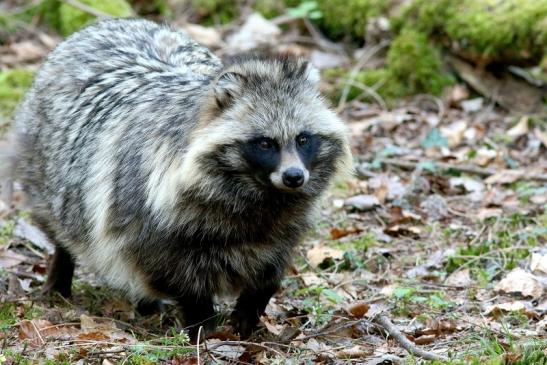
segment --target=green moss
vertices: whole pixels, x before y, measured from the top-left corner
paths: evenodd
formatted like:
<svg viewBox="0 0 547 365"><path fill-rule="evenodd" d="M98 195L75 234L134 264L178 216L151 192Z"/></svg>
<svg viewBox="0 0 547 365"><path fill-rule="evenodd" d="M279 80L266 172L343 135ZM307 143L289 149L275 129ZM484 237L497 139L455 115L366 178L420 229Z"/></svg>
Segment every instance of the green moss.
<svg viewBox="0 0 547 365"><path fill-rule="evenodd" d="M76 31L94 21L96 17L90 14L76 8L66 3L62 3L58 8L59 24L59 30L64 35L68 35ZM128 17L134 14L131 7L125 0L80 0L81 3L92 7L100 12L108 14L117 17Z"/></svg>
<svg viewBox="0 0 547 365"><path fill-rule="evenodd" d="M13 220L6 220L0 227L0 246L7 244L11 239L13 237L13 233L15 228L15 221Z"/></svg>
<svg viewBox="0 0 547 365"><path fill-rule="evenodd" d="M192 6L198 13L202 20L201 23L208 25L212 25L217 23L224 24L228 23L238 16L239 12L238 0L192 0L191 2Z"/></svg>
<svg viewBox="0 0 547 365"><path fill-rule="evenodd" d="M366 26L370 17L378 16L383 13L388 9L390 1L380 0L317 0L318 8L321 12L323 16L319 23L322 29L332 38L340 38L344 36L349 35L356 39L363 40L366 34Z"/></svg>
<svg viewBox="0 0 547 365"><path fill-rule="evenodd" d="M285 11L285 5L283 1L271 0L258 0L253 4L253 9L258 12L266 18L268 19L283 14Z"/></svg>
<svg viewBox="0 0 547 365"><path fill-rule="evenodd" d="M23 96L27 89L31 86L34 75L32 71L21 69L12 69L10 70L0 71L0 128L4 127L7 122L5 121L10 118L15 108Z"/></svg>
<svg viewBox="0 0 547 365"><path fill-rule="evenodd" d="M427 0L414 0L402 11L400 16L392 20L392 26L396 31L409 26L413 27L444 42L448 47L456 48L460 54L464 54L472 59L489 61L513 59L540 59L547 46L547 2L534 0L464 0L460 1L442 0L433 1Z"/></svg>
<svg viewBox="0 0 547 365"><path fill-rule="evenodd" d="M452 83L452 79L449 74L443 71L442 62L438 50L428 44L427 38L425 34L411 29L404 29L393 42L388 52L387 59L387 67L393 80L404 85L406 94L424 93L429 93L437 95L441 93L444 87Z"/></svg>
<svg viewBox="0 0 547 365"><path fill-rule="evenodd" d="M355 78L356 85L352 86L348 95L349 100L363 93L362 89L357 84L362 84L372 89L385 98L389 99L421 93L426 93L438 95L442 92L443 88L453 83L453 77L443 69L439 51L428 43L425 33L410 29L404 29L394 40L388 52L386 66L383 68L359 72Z"/></svg>

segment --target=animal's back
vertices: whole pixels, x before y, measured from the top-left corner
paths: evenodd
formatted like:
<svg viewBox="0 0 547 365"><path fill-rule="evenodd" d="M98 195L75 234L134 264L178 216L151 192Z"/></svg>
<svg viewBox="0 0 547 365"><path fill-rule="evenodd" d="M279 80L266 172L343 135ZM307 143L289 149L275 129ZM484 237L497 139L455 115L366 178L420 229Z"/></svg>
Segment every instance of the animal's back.
<svg viewBox="0 0 547 365"><path fill-rule="evenodd" d="M154 159L159 146L153 144L160 139L168 154L184 147L188 129L192 129L198 105L199 95L221 68L221 63L213 54L180 32L143 20L117 20L99 22L70 37L50 54L37 76L33 86L19 110L16 119L21 151L18 163L19 174L30 194L37 220L58 236L77 243L84 243L102 218L97 216L99 211L107 211L110 204L120 208L117 217L121 225L131 213L143 208L144 187L147 173L140 169L146 159ZM130 187L133 191L119 191ZM173 145L165 147L166 141Z"/></svg>

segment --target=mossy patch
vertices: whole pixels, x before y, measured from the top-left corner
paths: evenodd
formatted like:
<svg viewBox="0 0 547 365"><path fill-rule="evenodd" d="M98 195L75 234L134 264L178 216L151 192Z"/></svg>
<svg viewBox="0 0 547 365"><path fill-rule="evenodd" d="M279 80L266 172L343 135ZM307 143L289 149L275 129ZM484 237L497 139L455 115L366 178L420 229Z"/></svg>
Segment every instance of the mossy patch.
<svg viewBox="0 0 547 365"><path fill-rule="evenodd" d="M319 23L322 29L326 32L328 36L334 39L343 37L348 35L359 40L364 40L366 33L366 27L370 18L378 16L385 12L389 7L391 1L379 0L318 0L317 5L323 16Z"/></svg>
<svg viewBox="0 0 547 365"><path fill-rule="evenodd" d="M441 41L447 46L471 59L481 60L485 63L502 60L541 59L547 47L547 2L532 0L464 0L460 1L444 0L431 1L427 0L414 0L406 6L399 16L391 21L395 31L411 26Z"/></svg>
<svg viewBox="0 0 547 365"><path fill-rule="evenodd" d="M10 70L0 71L0 128L4 128L7 123L7 121L12 115L14 110L26 91L31 86L34 75L32 71L21 69L12 69Z"/></svg>
<svg viewBox="0 0 547 365"><path fill-rule="evenodd" d="M62 3L59 7L59 29L62 35L68 35L78 30L97 19L95 16L74 7L66 3ZM131 7L125 0L80 0L81 3L92 7L100 12L105 13L114 17L128 17L134 14Z"/></svg>
<svg viewBox="0 0 547 365"><path fill-rule="evenodd" d="M206 25L223 24L227 24L238 16L239 12L238 0L223 0L219 1L215 0L192 0L191 5L198 14L201 19L200 22Z"/></svg>
<svg viewBox="0 0 547 365"><path fill-rule="evenodd" d="M348 95L349 100L358 96L364 92L359 84L369 87L385 98L389 99L422 93L440 95L443 89L454 82L454 78L447 72L443 68L439 50L429 44L425 33L410 29L404 29L394 40L388 52L386 64L384 68L362 71L358 73ZM344 84L349 79L345 76Z"/></svg>
<svg viewBox="0 0 547 365"><path fill-rule="evenodd" d="M67 3L57 0L44 0L38 5L28 11L29 15L38 15L42 16L45 23L59 31L62 35L67 36L96 20L98 18L89 12L77 8ZM126 0L78 0L82 5L90 7L100 13L115 17L128 17L134 15L133 9Z"/></svg>

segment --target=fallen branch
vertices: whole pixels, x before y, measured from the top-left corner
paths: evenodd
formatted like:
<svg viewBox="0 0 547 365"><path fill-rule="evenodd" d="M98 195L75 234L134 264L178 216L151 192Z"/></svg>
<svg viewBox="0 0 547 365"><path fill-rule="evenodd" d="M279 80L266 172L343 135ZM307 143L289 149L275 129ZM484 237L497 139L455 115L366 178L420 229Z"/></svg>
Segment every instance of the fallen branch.
<svg viewBox="0 0 547 365"><path fill-rule="evenodd" d="M503 171L498 169L488 168L483 168L475 166L465 165L459 165L433 161L434 165L439 168L445 170L451 169L466 173L477 175L483 177L488 177ZM421 162L406 161L399 159L382 158L377 161L383 164L395 166L408 170L415 170ZM522 172L522 176L515 176L515 180L532 180L544 182L547 182L547 174ZM360 175L359 169L356 170Z"/></svg>
<svg viewBox="0 0 547 365"><path fill-rule="evenodd" d="M447 357L426 351L418 347L405 336L386 316L380 314L374 318L374 322L382 326L390 336L394 338L401 346L411 354L427 360L438 361L448 361Z"/></svg>

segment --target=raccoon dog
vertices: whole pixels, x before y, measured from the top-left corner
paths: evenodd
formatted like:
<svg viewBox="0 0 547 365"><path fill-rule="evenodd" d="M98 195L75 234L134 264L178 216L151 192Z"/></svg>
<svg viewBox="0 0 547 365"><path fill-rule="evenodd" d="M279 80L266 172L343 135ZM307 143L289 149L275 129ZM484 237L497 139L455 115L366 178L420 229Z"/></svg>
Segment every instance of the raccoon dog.
<svg viewBox="0 0 547 365"><path fill-rule="evenodd" d="M17 113L18 160L15 171L31 201L34 221L57 243L44 291L70 295L75 260L102 276L110 286L123 290L134 301L146 304L165 297L176 300L193 337L199 326L214 327L214 299L226 293L239 296L232 317L242 338L251 334L272 295L276 292L295 247L311 224L313 208L335 174L347 168L351 159L345 125L328 109L317 90L318 72L305 61L283 57L238 56L225 66L209 51L180 32L145 20L104 20L72 35L49 55Z"/></svg>

